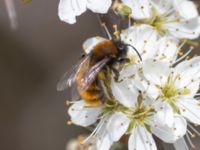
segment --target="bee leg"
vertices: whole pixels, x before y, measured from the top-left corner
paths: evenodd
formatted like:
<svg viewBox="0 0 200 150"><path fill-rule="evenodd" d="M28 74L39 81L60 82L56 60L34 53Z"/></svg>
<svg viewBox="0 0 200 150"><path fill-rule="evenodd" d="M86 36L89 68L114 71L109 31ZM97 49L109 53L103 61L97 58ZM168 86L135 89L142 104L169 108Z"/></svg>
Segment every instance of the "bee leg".
<svg viewBox="0 0 200 150"><path fill-rule="evenodd" d="M120 82L119 79L119 75L120 75L118 70L116 68L112 67L111 68L114 74L114 79L116 82Z"/></svg>
<svg viewBox="0 0 200 150"><path fill-rule="evenodd" d="M119 63L124 64L130 63L130 59L128 58L121 58L117 61L119 61Z"/></svg>

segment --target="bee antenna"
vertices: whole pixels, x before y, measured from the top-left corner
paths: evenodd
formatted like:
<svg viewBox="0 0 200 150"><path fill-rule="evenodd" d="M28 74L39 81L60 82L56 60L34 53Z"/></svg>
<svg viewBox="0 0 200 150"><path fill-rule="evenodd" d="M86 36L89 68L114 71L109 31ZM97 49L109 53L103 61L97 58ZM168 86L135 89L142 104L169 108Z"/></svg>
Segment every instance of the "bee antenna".
<svg viewBox="0 0 200 150"><path fill-rule="evenodd" d="M130 47L136 52L140 59L140 61L142 61L142 57L138 51L135 47L129 44L125 44L125 45Z"/></svg>

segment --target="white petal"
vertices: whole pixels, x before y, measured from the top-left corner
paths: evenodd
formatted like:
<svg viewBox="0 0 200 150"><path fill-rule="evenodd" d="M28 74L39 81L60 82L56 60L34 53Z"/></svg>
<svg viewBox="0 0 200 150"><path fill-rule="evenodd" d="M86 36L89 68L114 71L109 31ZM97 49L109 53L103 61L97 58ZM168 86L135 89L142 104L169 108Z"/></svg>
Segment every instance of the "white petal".
<svg viewBox="0 0 200 150"><path fill-rule="evenodd" d="M195 6L194 2L187 0L174 0L174 6L176 9L176 10L181 17L188 19L194 18L198 16L198 11L196 5Z"/></svg>
<svg viewBox="0 0 200 150"><path fill-rule="evenodd" d="M111 86L111 87L113 95L117 101L118 101L122 104L127 107L134 107L136 102L137 102L138 93L139 92L135 89L134 84L131 79L126 79L120 82L116 82L113 80L112 79Z"/></svg>
<svg viewBox="0 0 200 150"><path fill-rule="evenodd" d="M136 127L133 131L129 139L128 144L129 150L157 150L157 148L154 140L150 132L149 132L143 127Z"/></svg>
<svg viewBox="0 0 200 150"><path fill-rule="evenodd" d="M129 118L125 117L127 116L125 115L124 114L120 112L117 112L113 114L109 119L107 125L107 129L110 139L112 139L112 141L116 142L120 140L120 138L124 135L127 130L129 126L130 121Z"/></svg>
<svg viewBox="0 0 200 150"><path fill-rule="evenodd" d="M158 59L164 61L169 61L167 62L171 61L173 62L177 57L177 55L179 50L177 46L177 42L174 42L171 38L167 37L162 37L164 38L160 38L158 42L158 46L157 50L156 55Z"/></svg>
<svg viewBox="0 0 200 150"><path fill-rule="evenodd" d="M188 150L189 149L185 140L184 137L180 139L174 143L174 146L175 150Z"/></svg>
<svg viewBox="0 0 200 150"><path fill-rule="evenodd" d="M177 81L177 87L182 88L186 87L188 90L189 88L191 93L188 95L191 97L193 97L199 89L200 75L200 57L195 57L188 61L188 60L182 62L175 67L175 71L180 75L181 79L182 80Z"/></svg>
<svg viewBox="0 0 200 150"><path fill-rule="evenodd" d="M94 12L97 13L107 13L107 12L110 7L112 3L112 0L87 0L87 8L88 8Z"/></svg>
<svg viewBox="0 0 200 150"><path fill-rule="evenodd" d="M190 72L189 70L193 68L196 68L194 69L199 70L200 64L200 55L199 57L195 57L189 60L186 60L178 64L175 68L177 72L181 73L185 73L189 71Z"/></svg>
<svg viewBox="0 0 200 150"><path fill-rule="evenodd" d="M181 115L185 117L186 119L195 124L196 124L200 125L200 105L199 101L198 101L194 99L182 99L177 102L177 103L180 109Z"/></svg>
<svg viewBox="0 0 200 150"><path fill-rule="evenodd" d="M123 4L124 3L132 9L132 17L135 19L146 19L151 17L151 6L149 4L149 0L122 0Z"/></svg>
<svg viewBox="0 0 200 150"><path fill-rule="evenodd" d="M97 150L109 150L113 143L113 141L109 138L108 134L105 134L105 136L103 136L99 139L97 141Z"/></svg>
<svg viewBox="0 0 200 150"><path fill-rule="evenodd" d="M58 8L58 14L61 20L68 23L72 24L76 22L76 16L78 16L84 12L86 11L86 0L60 0Z"/></svg>
<svg viewBox="0 0 200 150"><path fill-rule="evenodd" d="M123 32L122 31L121 37L122 41L135 47L142 57L143 60L151 58L155 55L156 51L155 51L157 44L158 33L150 26L148 25L141 25L137 26L134 26L129 28ZM135 56L135 61L139 60L139 59L137 55L134 50L130 48L129 51L130 54L128 55Z"/></svg>
<svg viewBox="0 0 200 150"><path fill-rule="evenodd" d="M146 60L143 64L143 72L146 79L153 83L157 85L161 85L165 83L166 83L168 76L170 72L169 64L168 64L165 62L158 61L152 60Z"/></svg>
<svg viewBox="0 0 200 150"><path fill-rule="evenodd" d="M154 7L154 9L156 9L157 14L162 15L163 15L167 12L169 12L172 7L173 3L173 0L151 0L152 4Z"/></svg>
<svg viewBox="0 0 200 150"><path fill-rule="evenodd" d="M156 111L155 118L154 118L156 121L156 123L162 126L165 126L172 127L174 123L174 114L172 109L167 103L163 102L157 102L154 106L156 107L154 107Z"/></svg>
<svg viewBox="0 0 200 150"><path fill-rule="evenodd" d="M172 22L167 23L163 26L167 31L168 29L169 34L170 34L175 37L180 39L182 38L191 39L195 39L199 37L200 33L200 18L198 17L194 18L189 20L177 22L171 23Z"/></svg>
<svg viewBox="0 0 200 150"><path fill-rule="evenodd" d="M172 128L166 127L168 126L163 126L157 125L152 129L154 130L152 130L154 134L162 140L167 143L173 143L177 140L183 137L186 133L187 127L187 123L185 119L179 116L176 116L174 119L174 123Z"/></svg>
<svg viewBox="0 0 200 150"><path fill-rule="evenodd" d="M137 75L137 69L138 69L136 64L133 64L129 65L123 68L120 72L119 80L127 79L133 77L136 73Z"/></svg>
<svg viewBox="0 0 200 150"><path fill-rule="evenodd" d="M99 43L103 41L107 41L107 39L100 37L94 37L87 39L83 44L83 48L86 54L89 54L95 46Z"/></svg>
<svg viewBox="0 0 200 150"><path fill-rule="evenodd" d="M83 101L78 101L69 108L68 112L71 118L72 123L76 124L77 125L85 127L89 126L93 124L97 121L99 116L102 112L102 109L100 107L92 108L85 108L85 106L87 106L85 102Z"/></svg>
<svg viewBox="0 0 200 150"><path fill-rule="evenodd" d="M142 78L139 78L137 74L134 81L134 85L142 92L147 94L144 95L146 95L150 98L155 99L158 97L160 91L159 90L154 84L148 82Z"/></svg>
<svg viewBox="0 0 200 150"><path fill-rule="evenodd" d="M109 115L106 116L102 119L98 125L99 126L101 127L97 130L96 144L97 150L109 150L113 143L113 141L110 137L109 135L109 131L107 129L107 125L109 120L111 116Z"/></svg>

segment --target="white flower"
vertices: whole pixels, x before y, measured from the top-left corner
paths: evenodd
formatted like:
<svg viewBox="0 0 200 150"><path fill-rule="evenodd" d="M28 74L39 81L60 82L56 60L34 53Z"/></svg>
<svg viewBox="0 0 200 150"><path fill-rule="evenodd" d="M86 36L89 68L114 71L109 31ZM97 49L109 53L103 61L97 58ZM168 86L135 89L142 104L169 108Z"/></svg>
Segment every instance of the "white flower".
<svg viewBox="0 0 200 150"><path fill-rule="evenodd" d="M163 121L161 120L157 119L158 126L154 128L153 128L152 132L163 141L167 143L174 143L178 140L180 139L186 134L187 130L187 123L185 119L178 115L176 115L173 120L167 120L168 122L172 122L172 126L170 127L166 125L163 124L165 123L160 121ZM165 119L164 121L166 120L165 115L167 115L168 114L164 114L163 116Z"/></svg>
<svg viewBox="0 0 200 150"><path fill-rule="evenodd" d="M159 110L161 106L158 108L156 108L154 101L149 97L147 92L145 88L138 91L137 86L136 87L137 81L136 77L139 73L137 71L137 65L130 65L120 72L121 79L120 82L115 82L117 81L112 80L111 87L113 94L114 98L121 104L127 108L129 114L131 114L130 118L132 118L129 128L132 127L131 137L130 135L129 143L133 143L128 145L130 150L134 149L148 149L152 146L155 150L155 144L153 139L152 134L154 134L164 141L168 143L172 143L184 136L186 132L186 127L187 125L184 119L183 119L177 115L173 116L171 109L165 114ZM134 143L142 143L144 144L133 144ZM178 127L179 125L179 129L173 130ZM171 123L169 127L167 123ZM147 130L149 128L151 132ZM137 133L141 131L143 133ZM149 141L146 143L143 141ZM152 90L150 88L150 93Z"/></svg>
<svg viewBox="0 0 200 150"><path fill-rule="evenodd" d="M152 99L153 106L157 113L156 118L158 124L160 124L158 129L153 128L153 133L158 136L164 141L169 140L166 142L173 142L179 139L185 135L190 142L191 147L195 147L194 146L189 136L194 136L193 132L194 134L200 135L198 131L191 125L194 124L200 125L200 116L197 114L200 114L200 104L197 98L199 96L198 89L199 91L200 75L200 57L195 57L190 60L186 60L180 63L174 67L172 67L172 64L150 59L145 61L142 65L142 69L143 76L140 76L142 80L137 87L144 92ZM165 132L173 129L176 136L173 135L174 139L169 137L172 136L163 132L163 136L159 130L165 128ZM174 122L176 122L177 126L173 126ZM139 84L136 81L135 84ZM153 92L151 92L153 88Z"/></svg>
<svg viewBox="0 0 200 150"><path fill-rule="evenodd" d="M140 25L138 26L134 26L127 29L121 33L121 37L122 41L133 46L137 49L141 56L143 60L143 61L147 59L157 59L168 62L173 61L177 58L178 51L179 49L177 48L178 42L171 38L166 36L161 38L160 38L158 34L154 28L148 25ZM129 54L136 63L139 61L140 62L137 55L136 54L130 47L129 49Z"/></svg>
<svg viewBox="0 0 200 150"><path fill-rule="evenodd" d="M99 121L96 127L93 132L85 141L86 143L92 137L94 136L96 140L96 146L98 150L109 150L113 143L119 141L119 140L126 132L128 128L129 124L129 119L124 114L119 111L116 111L112 113L107 113L103 114L104 112L103 108L102 107L98 107L90 108L92 107L87 107L87 104L83 101L79 101L77 102L76 102L71 106L69 110L69 114L71 118L72 123L80 126L87 127L91 125L94 125L99 119Z"/></svg>
<svg viewBox="0 0 200 150"><path fill-rule="evenodd" d="M111 5L112 1L110 0L60 0L58 11L58 14L61 20L70 24L74 24L76 21L76 16L78 16L85 12L88 9L96 13L107 13L108 10Z"/></svg>
<svg viewBox="0 0 200 150"><path fill-rule="evenodd" d="M121 0L132 9L132 18L136 20L139 24L143 23L152 25L159 33L172 36L179 39L194 39L199 37L200 33L200 19L198 13L197 8L193 2L188 0L133 0Z"/></svg>
<svg viewBox="0 0 200 150"><path fill-rule="evenodd" d="M143 72L146 79L153 85L157 88L157 96L156 101L161 104L163 103L167 104L166 109L163 109L164 111L168 109L172 109L174 113L177 113L181 115L189 121L196 124L200 124L200 117L196 114L200 114L200 109L199 102L195 99L196 93L197 93L199 89L200 77L200 57L197 57L190 60L187 60L182 62L175 67L174 68L169 66L170 65L159 61L147 60L143 65Z"/></svg>

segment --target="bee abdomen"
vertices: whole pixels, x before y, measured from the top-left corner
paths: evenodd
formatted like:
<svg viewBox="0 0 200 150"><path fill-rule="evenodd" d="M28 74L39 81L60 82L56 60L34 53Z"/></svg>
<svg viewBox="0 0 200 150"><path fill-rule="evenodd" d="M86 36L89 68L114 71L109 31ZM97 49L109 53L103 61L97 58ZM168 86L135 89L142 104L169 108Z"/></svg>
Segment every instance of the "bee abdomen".
<svg viewBox="0 0 200 150"><path fill-rule="evenodd" d="M85 91L81 93L82 100L83 98L87 104L88 102L88 104L93 106L94 105L96 106L101 104L102 93L100 89L96 88L94 88L94 84L92 84L91 87L90 87Z"/></svg>

